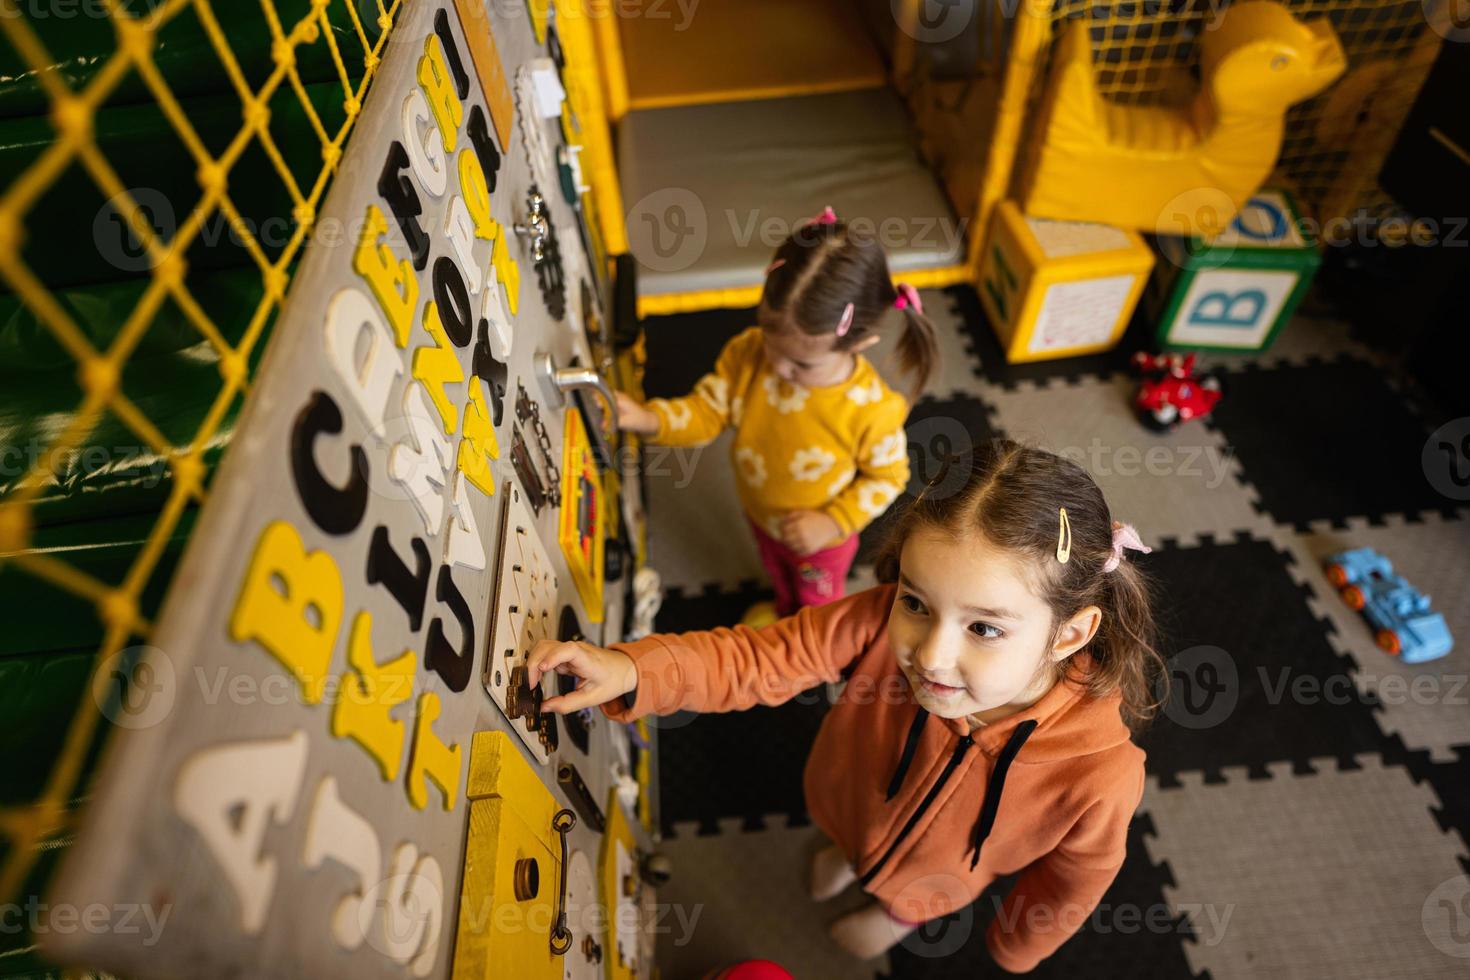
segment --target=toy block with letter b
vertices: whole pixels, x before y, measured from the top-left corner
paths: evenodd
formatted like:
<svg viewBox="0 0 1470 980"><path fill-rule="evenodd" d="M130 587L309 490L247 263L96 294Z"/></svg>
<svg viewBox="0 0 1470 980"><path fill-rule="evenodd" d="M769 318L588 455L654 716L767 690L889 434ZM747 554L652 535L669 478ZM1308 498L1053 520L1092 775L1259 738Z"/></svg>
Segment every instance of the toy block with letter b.
<svg viewBox="0 0 1470 980"><path fill-rule="evenodd" d="M1304 227L1292 196L1283 190L1266 189L1252 197L1222 234L1207 242L1198 237L1158 236L1160 262L1150 288L1149 306L1158 320L1158 342L1163 348L1233 351L1266 350L1307 291L1321 261L1315 241Z"/></svg>
<svg viewBox="0 0 1470 980"><path fill-rule="evenodd" d="M1151 251L1137 233L1099 224L1026 218L1011 200L998 204L982 264L979 290L983 304L1008 360L1013 363L1093 353L1113 348L1123 334L1146 283L1154 260Z"/></svg>

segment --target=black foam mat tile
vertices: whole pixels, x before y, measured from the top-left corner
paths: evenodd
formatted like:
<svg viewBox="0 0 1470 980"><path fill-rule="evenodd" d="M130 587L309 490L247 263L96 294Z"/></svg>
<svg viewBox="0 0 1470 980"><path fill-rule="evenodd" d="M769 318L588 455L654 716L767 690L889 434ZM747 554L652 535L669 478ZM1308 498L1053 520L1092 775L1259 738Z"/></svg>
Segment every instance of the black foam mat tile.
<svg viewBox="0 0 1470 980"><path fill-rule="evenodd" d="M717 310L654 317L642 320L647 360L643 386L646 397L681 397L688 394L699 379L713 368L722 349L729 340L756 323L755 309Z"/></svg>
<svg viewBox="0 0 1470 980"><path fill-rule="evenodd" d="M1198 548L1164 548L1137 558L1156 585L1155 603L1164 636L1161 651L1170 661L1171 698L1139 741L1148 753L1147 769L1165 786L1177 785L1178 772L1204 772L1206 782L1220 781L1223 766L1247 766L1251 778L1267 778L1267 763L1290 761L1296 774L1315 772L1311 760L1334 756L1343 768L1353 768L1353 754L1383 751L1387 742L1376 721L1373 703L1353 685L1351 659L1335 652L1327 638L1328 625L1316 618L1306 603L1305 589L1294 582L1288 569L1289 558L1267 541L1244 539L1222 542L1206 539Z"/></svg>
<svg viewBox="0 0 1470 980"><path fill-rule="evenodd" d="M1117 877L1083 927L1027 976L1038 978L1080 978L1129 977L1177 980L1194 977L1184 956L1184 943L1193 940L1194 932L1186 916L1174 914L1162 889L1174 883L1168 867L1152 864L1143 840L1154 831L1151 819L1146 814L1135 817L1129 827L1128 856ZM1015 878L1004 878L992 885L972 906L928 924L891 953L888 980L933 980L958 977L1012 977L992 960L985 946L984 935Z"/></svg>
<svg viewBox="0 0 1470 980"><path fill-rule="evenodd" d="M1263 369L1254 367L1227 375L1225 396L1208 422L1226 437L1240 463L1243 478L1257 490L1260 507L1276 522L1305 530L1311 521L1325 520L1341 527L1349 517L1380 519L1388 513L1449 512L1451 501L1439 496L1427 479L1420 459L1429 432L1373 364L1342 357L1334 361Z"/></svg>
<svg viewBox="0 0 1470 980"><path fill-rule="evenodd" d="M1403 762L1416 780L1426 780L1439 798L1440 806L1435 813L1436 820L1445 832L1458 834L1465 849L1461 862L1464 871L1470 875L1470 745L1454 746L1456 759L1452 762L1439 763L1431 760L1425 752L1417 751L1407 752L1397 751L1385 757L1385 762Z"/></svg>
<svg viewBox="0 0 1470 980"><path fill-rule="evenodd" d="M661 815L664 833L672 833L677 823L698 822L700 833L715 833L720 819L739 818L747 829L759 829L767 818L783 814L789 824L808 823L801 779L807 754L829 706L822 685L779 707L758 706L742 712L723 714L681 713L657 720ZM736 624L751 604L771 598L771 591L750 584L738 591L723 593L712 590L689 597L676 591L666 595L656 623L659 632L681 632Z"/></svg>

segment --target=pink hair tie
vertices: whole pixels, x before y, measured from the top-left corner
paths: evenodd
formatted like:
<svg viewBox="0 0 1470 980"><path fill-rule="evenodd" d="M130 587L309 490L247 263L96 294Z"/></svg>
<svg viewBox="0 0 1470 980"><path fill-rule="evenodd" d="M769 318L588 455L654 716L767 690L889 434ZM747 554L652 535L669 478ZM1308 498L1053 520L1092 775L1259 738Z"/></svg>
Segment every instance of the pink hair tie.
<svg viewBox="0 0 1470 980"><path fill-rule="evenodd" d="M783 258L779 258L770 263L766 269L766 275L769 275L776 270L786 264L786 260Z"/></svg>
<svg viewBox="0 0 1470 980"><path fill-rule="evenodd" d="M917 314L923 314L923 306L917 289L908 283L900 283L895 286L898 294L893 306L899 310L905 310L911 306Z"/></svg>
<svg viewBox="0 0 1470 980"><path fill-rule="evenodd" d="M821 212L807 221L806 224L828 225L835 224L838 218L830 205L825 207Z"/></svg>
<svg viewBox="0 0 1470 980"><path fill-rule="evenodd" d="M1144 544L1135 529L1130 525L1114 521L1112 535L1112 554L1105 562L1102 569L1105 574L1114 571L1121 563L1125 549L1136 551L1146 554L1151 553L1152 549Z"/></svg>

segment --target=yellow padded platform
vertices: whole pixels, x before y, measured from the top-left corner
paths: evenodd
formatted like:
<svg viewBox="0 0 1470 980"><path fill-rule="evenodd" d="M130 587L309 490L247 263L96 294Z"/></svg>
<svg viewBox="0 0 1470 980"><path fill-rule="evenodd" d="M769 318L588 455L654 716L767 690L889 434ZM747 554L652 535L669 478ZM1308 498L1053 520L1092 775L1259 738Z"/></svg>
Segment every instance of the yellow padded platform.
<svg viewBox="0 0 1470 980"><path fill-rule="evenodd" d="M885 67L853 4L844 0L622 0L618 9L630 11L618 19L630 110L844 91L882 86L886 80Z"/></svg>

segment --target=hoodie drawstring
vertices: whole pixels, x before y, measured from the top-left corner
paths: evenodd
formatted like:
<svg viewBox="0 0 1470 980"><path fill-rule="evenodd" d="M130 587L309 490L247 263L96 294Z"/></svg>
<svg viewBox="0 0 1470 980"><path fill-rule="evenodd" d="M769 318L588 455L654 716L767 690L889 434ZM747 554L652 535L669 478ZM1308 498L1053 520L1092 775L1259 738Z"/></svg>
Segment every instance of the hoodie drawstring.
<svg viewBox="0 0 1470 980"><path fill-rule="evenodd" d="M983 844L991 833L998 811L1008 769L1023 745L1037 726L1038 722L1032 718L1019 724L998 756L987 785L984 801L975 832L970 867L972 871L976 868Z"/></svg>
<svg viewBox="0 0 1470 980"><path fill-rule="evenodd" d="M885 802L893 800L900 789L914 756L929 714L928 710L920 706L910 727L903 752L887 789Z"/></svg>

